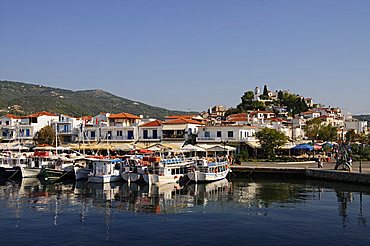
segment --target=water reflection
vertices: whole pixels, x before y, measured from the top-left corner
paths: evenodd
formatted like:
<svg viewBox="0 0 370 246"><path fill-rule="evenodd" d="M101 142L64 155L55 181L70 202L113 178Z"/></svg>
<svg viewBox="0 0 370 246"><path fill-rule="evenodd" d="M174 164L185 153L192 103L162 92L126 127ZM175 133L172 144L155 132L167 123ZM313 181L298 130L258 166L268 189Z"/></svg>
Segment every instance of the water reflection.
<svg viewBox="0 0 370 246"><path fill-rule="evenodd" d="M235 180L231 182L224 180L207 184L191 184L181 187L177 185L169 184L158 187L154 185L139 185L135 183L119 183L97 184L84 181L50 184L40 182L38 179L27 178L17 182L5 182L0 185L0 202L5 204L12 216L18 221L22 214L31 211L52 214L54 226L59 226L60 216L67 213L78 213L81 229L85 228L86 221L91 210L95 209L101 210L106 226L107 241L109 237L109 229L114 211L158 215L180 213L200 213L228 212L234 209L243 209L250 216L269 216L271 209L288 209L301 207L307 203L321 204L321 202L336 202L337 209L343 232L354 216L359 226L366 227L367 223L368 211L364 211L363 200L369 199L370 191L368 187L328 182L307 180L283 180L277 181L263 179L259 180ZM332 200L333 194L337 199Z"/></svg>

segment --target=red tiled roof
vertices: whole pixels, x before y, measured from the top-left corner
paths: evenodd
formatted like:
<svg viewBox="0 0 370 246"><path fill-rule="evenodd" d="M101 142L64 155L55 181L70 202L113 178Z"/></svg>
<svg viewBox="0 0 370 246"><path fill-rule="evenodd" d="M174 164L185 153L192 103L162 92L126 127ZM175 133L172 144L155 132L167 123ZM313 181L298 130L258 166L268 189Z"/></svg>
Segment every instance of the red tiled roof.
<svg viewBox="0 0 370 246"><path fill-rule="evenodd" d="M280 118L269 118L271 119L267 119L271 121L281 122L285 122L287 121Z"/></svg>
<svg viewBox="0 0 370 246"><path fill-rule="evenodd" d="M57 115L46 111L42 111L40 112L39 112L22 117L25 118L36 118L42 116L59 116Z"/></svg>
<svg viewBox="0 0 370 246"><path fill-rule="evenodd" d="M192 118L197 116L195 115L173 115L171 116L167 116L164 118L169 119L177 119L181 118L186 119L192 119Z"/></svg>
<svg viewBox="0 0 370 246"><path fill-rule="evenodd" d="M234 118L230 118L229 121L247 121L247 118L245 117L232 117Z"/></svg>
<svg viewBox="0 0 370 246"><path fill-rule="evenodd" d="M90 116L80 116L82 117L78 118L78 120L86 120L84 119L89 120L90 120L94 117Z"/></svg>
<svg viewBox="0 0 370 246"><path fill-rule="evenodd" d="M151 127L160 126L162 125L162 121L158 120L154 120L154 121L149 122L142 125L139 126L141 127Z"/></svg>
<svg viewBox="0 0 370 246"><path fill-rule="evenodd" d="M20 118L22 117L18 116L11 114L6 114L5 117L15 119L22 119Z"/></svg>
<svg viewBox="0 0 370 246"><path fill-rule="evenodd" d="M228 116L228 118L232 118L237 117L235 118L242 117L246 117L247 115L247 113L239 113L237 114L232 114Z"/></svg>
<svg viewBox="0 0 370 246"><path fill-rule="evenodd" d="M161 123L164 124L168 125L185 124L196 124L203 125L205 124L198 121L190 119L178 118L176 119Z"/></svg>
<svg viewBox="0 0 370 246"><path fill-rule="evenodd" d="M112 114L107 118L112 119L139 119L141 118L137 116L129 113L120 112L122 113L114 114Z"/></svg>

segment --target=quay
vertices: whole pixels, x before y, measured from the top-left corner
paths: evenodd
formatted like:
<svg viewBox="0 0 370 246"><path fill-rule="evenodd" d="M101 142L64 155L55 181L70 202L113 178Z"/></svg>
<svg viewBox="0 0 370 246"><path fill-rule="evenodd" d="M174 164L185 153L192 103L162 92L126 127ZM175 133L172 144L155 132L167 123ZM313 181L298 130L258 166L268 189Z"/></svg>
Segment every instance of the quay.
<svg viewBox="0 0 370 246"><path fill-rule="evenodd" d="M325 162L323 168L318 168L316 161L307 161L305 162L243 162L239 165L232 165L231 168L232 171L231 176L243 178L244 177L266 176L274 178L275 177L282 177L309 178L329 180L335 181L370 185L370 161L363 161L361 164L361 174L360 171L360 164L358 161L353 163L351 172L338 170L334 170L335 162Z"/></svg>

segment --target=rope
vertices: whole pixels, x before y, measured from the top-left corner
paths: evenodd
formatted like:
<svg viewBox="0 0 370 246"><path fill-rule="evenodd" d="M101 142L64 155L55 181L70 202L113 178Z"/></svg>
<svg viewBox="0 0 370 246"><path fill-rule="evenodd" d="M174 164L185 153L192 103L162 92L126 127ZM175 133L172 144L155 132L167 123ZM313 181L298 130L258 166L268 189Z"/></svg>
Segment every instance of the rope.
<svg viewBox="0 0 370 246"><path fill-rule="evenodd" d="M16 172L11 175L8 179L10 180L18 173L20 169L19 168Z"/></svg>
<svg viewBox="0 0 370 246"><path fill-rule="evenodd" d="M95 178L95 174L90 178L89 178L85 184L89 183L94 176Z"/></svg>
<svg viewBox="0 0 370 246"><path fill-rule="evenodd" d="M70 172L68 171L66 172L61 176L54 180L52 181L55 182L56 182L62 178Z"/></svg>

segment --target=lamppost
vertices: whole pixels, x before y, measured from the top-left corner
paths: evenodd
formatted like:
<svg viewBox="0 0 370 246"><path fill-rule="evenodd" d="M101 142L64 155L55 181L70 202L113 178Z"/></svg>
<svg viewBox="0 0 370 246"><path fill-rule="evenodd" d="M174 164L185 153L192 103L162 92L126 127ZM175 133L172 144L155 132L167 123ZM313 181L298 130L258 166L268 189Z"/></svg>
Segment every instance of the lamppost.
<svg viewBox="0 0 370 246"><path fill-rule="evenodd" d="M221 140L221 144L223 145L224 152L226 152L226 146L228 142L228 140ZM225 154L226 156L226 153Z"/></svg>
<svg viewBox="0 0 370 246"><path fill-rule="evenodd" d="M361 155L364 148L363 143L360 144L359 159L359 172L362 173L362 160L361 159L362 155Z"/></svg>

